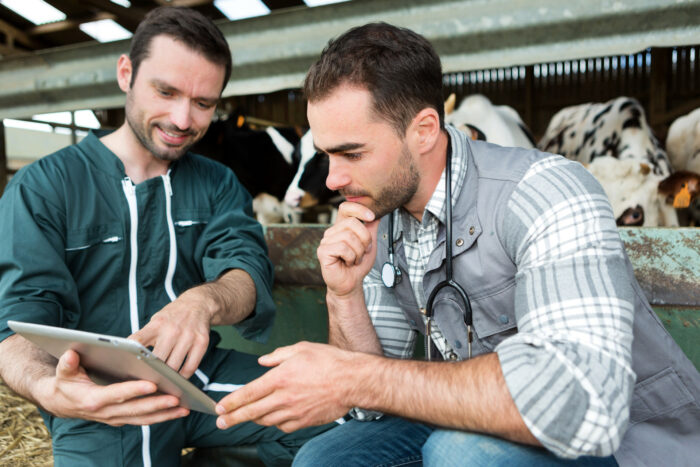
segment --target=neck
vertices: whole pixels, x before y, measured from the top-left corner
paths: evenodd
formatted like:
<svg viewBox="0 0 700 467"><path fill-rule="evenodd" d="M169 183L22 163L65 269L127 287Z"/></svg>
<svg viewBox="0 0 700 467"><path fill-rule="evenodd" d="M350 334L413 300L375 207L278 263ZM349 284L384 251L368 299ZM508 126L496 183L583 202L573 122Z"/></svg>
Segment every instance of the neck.
<svg viewBox="0 0 700 467"><path fill-rule="evenodd" d="M126 120L123 125L113 132L101 138L101 142L117 156L122 161L127 176L136 184L140 183L151 178L166 174L170 165L169 161L162 160L154 156L149 150L145 148L134 134Z"/></svg>
<svg viewBox="0 0 700 467"><path fill-rule="evenodd" d="M441 131L436 143L430 151L422 155L419 159L419 171L421 175L419 186L415 194L407 204L403 206L405 210L421 223L424 211L434 192L439 182L446 165L446 160L449 136L446 131Z"/></svg>

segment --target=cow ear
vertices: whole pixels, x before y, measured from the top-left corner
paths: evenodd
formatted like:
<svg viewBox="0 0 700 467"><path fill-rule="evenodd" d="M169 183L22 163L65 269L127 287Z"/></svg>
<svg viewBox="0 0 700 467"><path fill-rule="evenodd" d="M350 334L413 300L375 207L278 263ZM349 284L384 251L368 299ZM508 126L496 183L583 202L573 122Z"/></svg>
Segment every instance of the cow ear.
<svg viewBox="0 0 700 467"><path fill-rule="evenodd" d="M640 163L640 173L643 175L648 175L651 171L651 169L649 165L645 163Z"/></svg>
<svg viewBox="0 0 700 467"><path fill-rule="evenodd" d="M454 111L455 107L456 99L456 95L455 93L451 93L444 103L444 114L447 115L451 114Z"/></svg>

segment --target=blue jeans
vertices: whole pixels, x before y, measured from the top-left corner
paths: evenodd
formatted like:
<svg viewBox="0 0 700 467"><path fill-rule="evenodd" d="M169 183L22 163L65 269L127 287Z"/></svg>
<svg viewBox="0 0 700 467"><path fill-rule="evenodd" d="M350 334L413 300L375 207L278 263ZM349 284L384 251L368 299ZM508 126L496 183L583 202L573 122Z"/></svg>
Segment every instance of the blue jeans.
<svg viewBox="0 0 700 467"><path fill-rule="evenodd" d="M457 466L500 466L509 467L532 466L617 466L614 457L582 457L575 460L567 460L558 458L544 449L522 445L486 435L457 431L437 429L418 423L414 423L398 418L386 416L377 421L361 422L353 420L324 433L307 442L298 453L294 460L293 467L342 466L372 467L407 466L417 466L424 465L430 467Z"/></svg>

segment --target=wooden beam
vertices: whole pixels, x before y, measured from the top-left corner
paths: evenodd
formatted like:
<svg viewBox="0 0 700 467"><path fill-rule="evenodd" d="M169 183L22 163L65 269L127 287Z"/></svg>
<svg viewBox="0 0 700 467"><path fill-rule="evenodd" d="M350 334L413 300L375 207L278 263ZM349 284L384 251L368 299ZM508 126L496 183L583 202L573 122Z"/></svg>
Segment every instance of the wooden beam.
<svg viewBox="0 0 700 467"><path fill-rule="evenodd" d="M6 44L11 46L13 41L16 41L32 49L37 49L42 48L42 44L32 38L24 32L15 27L8 23L0 19L0 32L4 33L10 39Z"/></svg>
<svg viewBox="0 0 700 467"><path fill-rule="evenodd" d="M83 3L86 3L98 8L103 11L116 15L116 21L122 26L132 32L134 32L140 22L147 13L147 9L140 8L133 5L129 8L124 8L123 6L113 3L109 0L83 0Z"/></svg>
<svg viewBox="0 0 700 467"><path fill-rule="evenodd" d="M31 36L35 36L52 33L78 28L82 24L101 20L110 19L115 20L116 16L113 14L105 12L99 12L93 15L86 16L79 18L75 18L39 25L28 30L27 33Z"/></svg>
<svg viewBox="0 0 700 467"><path fill-rule="evenodd" d="M649 101L648 111L649 113L649 120L652 126L658 125L660 120L666 113L668 86L667 79L671 61L671 52L670 48L652 48L651 53L651 65L650 78Z"/></svg>
<svg viewBox="0 0 700 467"><path fill-rule="evenodd" d="M674 108L669 110L662 115L658 116L658 120L654 121L653 120L653 124L659 125L664 124L670 124L673 120L692 111L697 108L700 108L700 97L684 102L683 104L679 105Z"/></svg>

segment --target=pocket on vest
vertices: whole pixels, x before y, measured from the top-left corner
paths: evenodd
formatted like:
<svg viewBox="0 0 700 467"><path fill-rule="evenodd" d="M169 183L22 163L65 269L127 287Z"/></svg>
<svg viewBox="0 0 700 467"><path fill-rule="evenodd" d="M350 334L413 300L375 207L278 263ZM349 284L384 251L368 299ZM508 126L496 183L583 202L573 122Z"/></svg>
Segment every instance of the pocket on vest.
<svg viewBox="0 0 700 467"><path fill-rule="evenodd" d="M653 375L635 384L630 411L630 426L657 416L665 414L693 401L693 396L677 373L672 367L668 367Z"/></svg>

